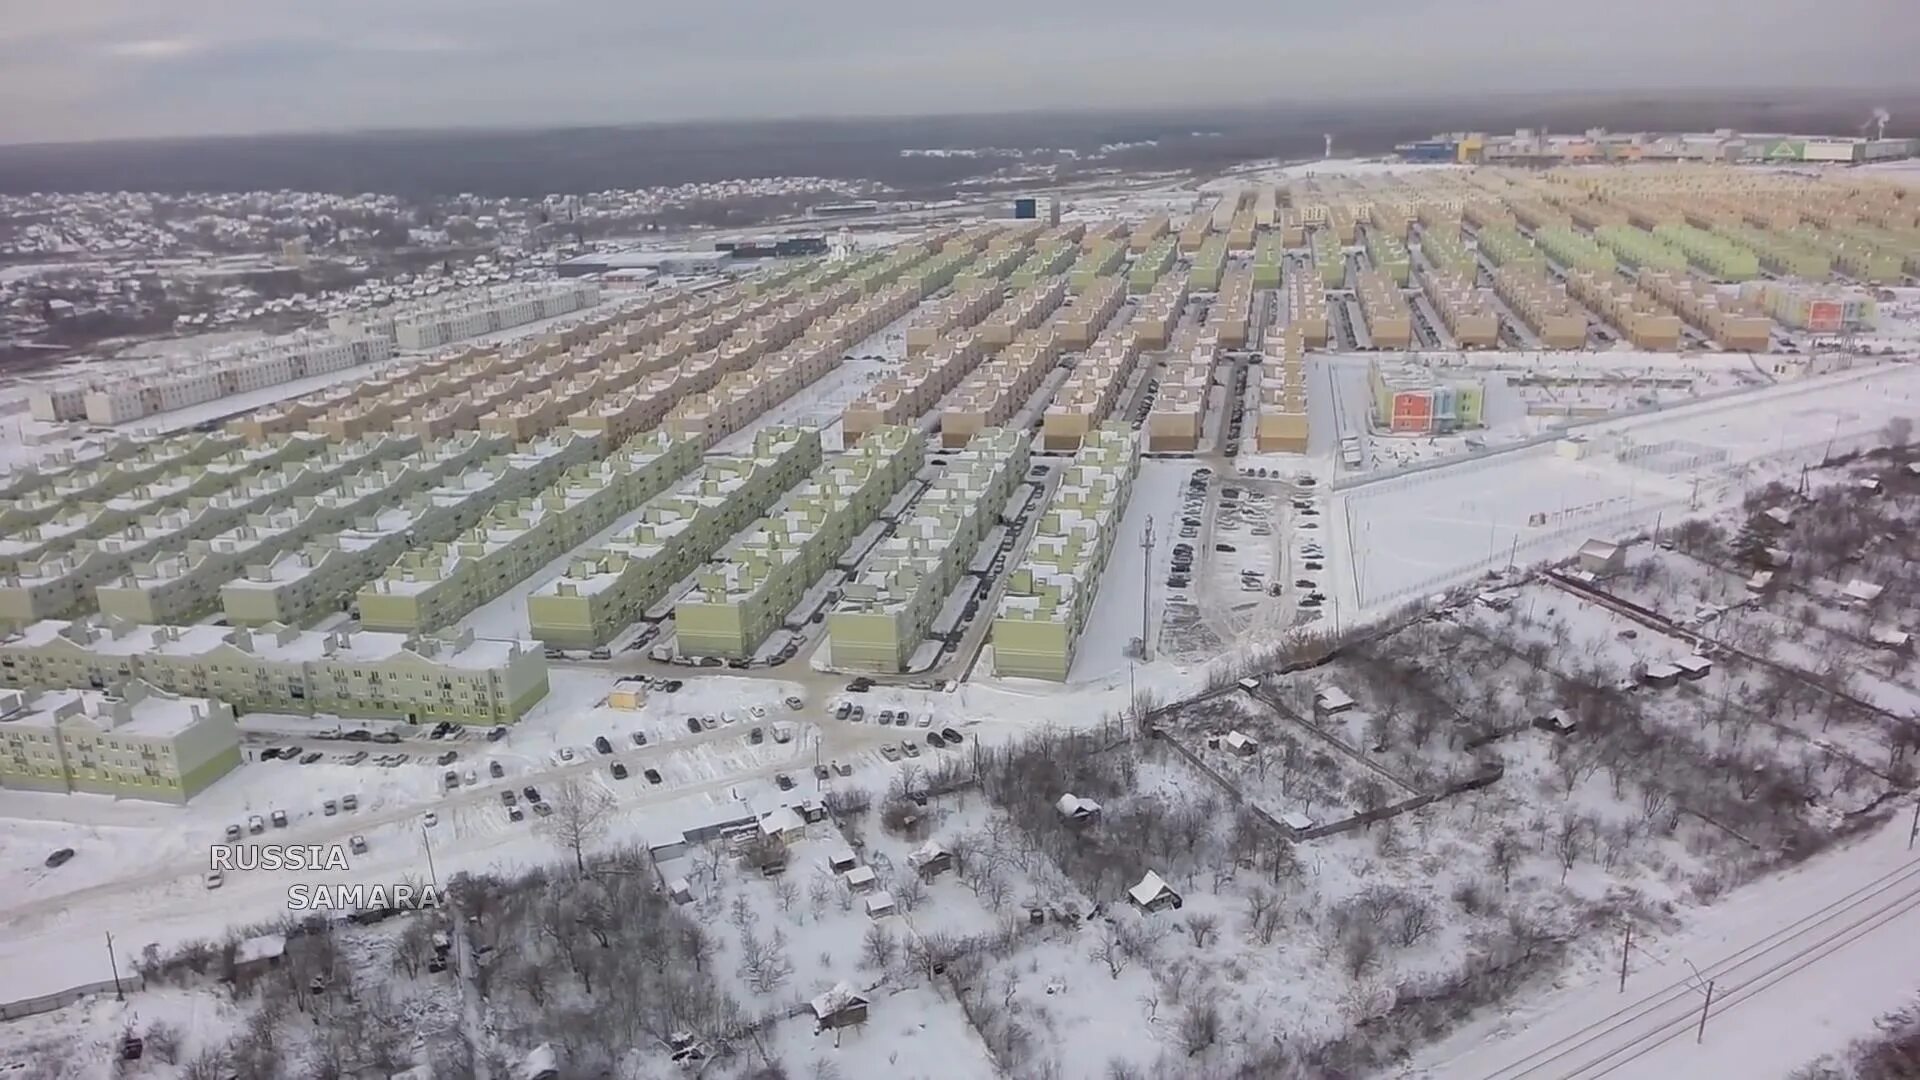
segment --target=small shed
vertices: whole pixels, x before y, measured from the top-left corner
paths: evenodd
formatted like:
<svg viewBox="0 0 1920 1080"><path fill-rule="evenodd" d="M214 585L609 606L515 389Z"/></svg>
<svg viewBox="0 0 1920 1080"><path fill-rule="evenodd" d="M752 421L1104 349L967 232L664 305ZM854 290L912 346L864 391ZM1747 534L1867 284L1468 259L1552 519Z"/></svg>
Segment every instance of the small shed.
<svg viewBox="0 0 1920 1080"><path fill-rule="evenodd" d="M1625 550L1620 544L1600 539L1590 539L1579 547L1577 555L1579 568L1596 576L1603 577L1621 571L1625 565Z"/></svg>
<svg viewBox="0 0 1920 1080"><path fill-rule="evenodd" d="M1237 729L1227 733L1221 740L1223 747L1231 753L1243 757L1251 757L1258 751L1258 742Z"/></svg>
<svg viewBox="0 0 1920 1080"><path fill-rule="evenodd" d="M1884 591L1883 586L1860 579L1852 579L1842 589L1843 599L1848 603L1854 605L1870 604L1879 598Z"/></svg>
<svg viewBox="0 0 1920 1080"><path fill-rule="evenodd" d="M1790 567L1793 561L1793 556L1790 551L1775 547L1762 548L1760 555L1760 561L1775 569L1784 569Z"/></svg>
<svg viewBox="0 0 1920 1080"><path fill-rule="evenodd" d="M1774 572L1770 570L1757 570L1745 581L1745 587L1749 592L1760 593L1771 587L1775 576Z"/></svg>
<svg viewBox="0 0 1920 1080"><path fill-rule="evenodd" d="M780 840L784 842L794 840L805 835L805 820L791 807L781 806L764 814L761 818L759 824L761 835L766 838Z"/></svg>
<svg viewBox="0 0 1920 1080"><path fill-rule="evenodd" d="M850 848L842 847L830 852L828 856L829 868L836 873L844 873L858 865L858 858Z"/></svg>
<svg viewBox="0 0 1920 1080"><path fill-rule="evenodd" d="M1878 647L1894 650L1906 650L1911 642L1910 633L1891 624L1877 624L1870 628L1870 640Z"/></svg>
<svg viewBox="0 0 1920 1080"><path fill-rule="evenodd" d="M284 958L286 947L286 937L278 934L268 934L246 939L236 944L234 955L234 979L239 980L252 979L280 965Z"/></svg>
<svg viewBox="0 0 1920 1080"><path fill-rule="evenodd" d="M1179 894L1155 872L1148 870L1140 882L1128 890L1129 901L1141 911L1150 913L1167 908L1179 909L1184 902Z"/></svg>
<svg viewBox="0 0 1920 1080"><path fill-rule="evenodd" d="M865 898L865 910L870 918L879 918L895 914L896 907L893 899L888 891L882 890L873 893Z"/></svg>
<svg viewBox="0 0 1920 1080"><path fill-rule="evenodd" d="M1481 592L1475 596L1475 603L1492 611L1503 611L1511 607L1513 601L1510 595L1487 592Z"/></svg>
<svg viewBox="0 0 1920 1080"><path fill-rule="evenodd" d="M683 904L690 903L693 898L689 882L684 878L676 878L666 883L666 891L669 898L676 904Z"/></svg>
<svg viewBox="0 0 1920 1080"><path fill-rule="evenodd" d="M1711 672L1712 666L1710 661L1706 658L1697 654L1692 654L1674 661L1674 665L1679 671L1681 677L1691 680L1697 680L1703 678Z"/></svg>
<svg viewBox="0 0 1920 1080"><path fill-rule="evenodd" d="M1642 681L1649 685L1663 688L1675 685L1681 673L1680 668L1674 664L1665 662L1656 662L1646 666L1642 673Z"/></svg>
<svg viewBox="0 0 1920 1080"><path fill-rule="evenodd" d="M943 873L952 869L953 855L936 841L930 840L908 856L908 864L924 879L932 879Z"/></svg>
<svg viewBox="0 0 1920 1080"><path fill-rule="evenodd" d="M1315 828L1318 824L1316 820L1306 813L1298 811L1290 811L1280 816L1281 824L1285 826L1296 838Z"/></svg>
<svg viewBox="0 0 1920 1080"><path fill-rule="evenodd" d="M848 886L853 893L867 893L877 886L877 878L874 870L867 866L855 866L846 871L844 876Z"/></svg>
<svg viewBox="0 0 1920 1080"><path fill-rule="evenodd" d="M608 696L607 703L610 708L625 711L638 711L644 708L647 702L647 693L645 688L638 684L620 684Z"/></svg>
<svg viewBox="0 0 1920 1080"><path fill-rule="evenodd" d="M1878 495L1883 493L1884 487L1879 478L1870 476L1861 478L1855 482L1857 489L1868 494Z"/></svg>
<svg viewBox="0 0 1920 1080"><path fill-rule="evenodd" d="M1772 524L1784 528L1791 526L1794 515L1788 507L1776 506L1765 510L1761 516Z"/></svg>
<svg viewBox="0 0 1920 1080"><path fill-rule="evenodd" d="M1577 728L1577 724L1562 711L1557 710L1534 718L1531 723L1534 728L1553 734L1570 734Z"/></svg>
<svg viewBox="0 0 1920 1080"><path fill-rule="evenodd" d="M1056 810L1063 818L1077 823L1090 821L1098 817L1102 811L1101 804L1093 800L1081 798L1068 793L1062 795L1055 803Z"/></svg>
<svg viewBox="0 0 1920 1080"><path fill-rule="evenodd" d="M811 999L809 1006L816 1019L816 1031L852 1026L866 1021L870 1001L847 983L840 982L826 992Z"/></svg>
<svg viewBox="0 0 1920 1080"><path fill-rule="evenodd" d="M1314 703L1315 709L1322 714L1329 715L1340 713L1354 707L1356 701L1336 686L1329 685L1320 689L1315 696Z"/></svg>

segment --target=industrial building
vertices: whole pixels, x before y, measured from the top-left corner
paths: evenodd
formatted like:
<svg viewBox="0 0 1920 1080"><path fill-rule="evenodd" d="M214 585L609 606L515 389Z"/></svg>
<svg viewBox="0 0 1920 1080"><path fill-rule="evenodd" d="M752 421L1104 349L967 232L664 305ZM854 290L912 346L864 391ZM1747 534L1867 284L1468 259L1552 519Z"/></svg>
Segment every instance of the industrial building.
<svg viewBox="0 0 1920 1080"><path fill-rule="evenodd" d="M1576 134L1557 134L1521 128L1510 135L1455 133L1397 145L1396 153L1407 161L1537 166L1607 162L1676 162L1765 163L1818 162L1846 164L1911 157L1920 152L1914 139L1742 133L1730 129L1693 133L1613 132L1595 128Z"/></svg>
<svg viewBox="0 0 1920 1080"><path fill-rule="evenodd" d="M1067 465L1021 563L1012 570L992 628L995 674L1065 681L1070 672L1077 642L1090 617L1138 470L1140 447L1137 436L1124 424L1109 422L1094 430Z"/></svg>
<svg viewBox="0 0 1920 1080"><path fill-rule="evenodd" d="M858 445L822 463L810 478L787 493L762 520L723 550L720 559L696 571L692 589L676 603L674 614L677 645L683 655L747 658L801 603L803 598L918 471L924 459L925 439L915 428L885 427L868 433Z"/></svg>
<svg viewBox="0 0 1920 1080"><path fill-rule="evenodd" d="M233 708L219 701L169 694L135 678L106 689L0 689L0 789L89 794L183 804L242 763L240 737Z"/></svg>
<svg viewBox="0 0 1920 1080"><path fill-rule="evenodd" d="M541 650L533 642L476 639L469 633L440 637L349 631L302 631L276 624L257 628L140 625L107 616L78 621L45 620L0 638L0 686L23 690L100 689L139 679L166 693L215 699L239 712L324 713L404 719L413 723L452 722L491 725L515 722L547 694L547 670Z"/></svg>
<svg viewBox="0 0 1920 1080"><path fill-rule="evenodd" d="M953 601L972 594L954 592L963 581L979 544L1000 521L1000 513L1028 468L1029 436L1004 428L990 428L977 433L967 446L956 452L888 538L875 549L857 577L845 585L842 598L828 618L832 662L835 668L894 673L908 670L924 639L937 638L936 623L958 624Z"/></svg>

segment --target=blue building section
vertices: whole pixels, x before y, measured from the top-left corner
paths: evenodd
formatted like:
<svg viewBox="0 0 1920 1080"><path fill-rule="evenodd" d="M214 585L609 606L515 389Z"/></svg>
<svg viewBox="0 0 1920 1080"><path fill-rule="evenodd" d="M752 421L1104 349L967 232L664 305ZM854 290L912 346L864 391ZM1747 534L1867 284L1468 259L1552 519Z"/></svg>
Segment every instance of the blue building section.
<svg viewBox="0 0 1920 1080"><path fill-rule="evenodd" d="M1013 217L1017 220L1037 219L1038 202L1036 198L1019 198L1014 201L1013 208Z"/></svg>
<svg viewBox="0 0 1920 1080"><path fill-rule="evenodd" d="M1428 162L1449 162L1457 160L1458 144L1450 140L1430 140L1400 144L1395 147L1396 153L1405 160Z"/></svg>
<svg viewBox="0 0 1920 1080"><path fill-rule="evenodd" d="M1451 432L1459 427L1456 392L1452 386L1439 385L1432 388L1432 430L1436 432Z"/></svg>

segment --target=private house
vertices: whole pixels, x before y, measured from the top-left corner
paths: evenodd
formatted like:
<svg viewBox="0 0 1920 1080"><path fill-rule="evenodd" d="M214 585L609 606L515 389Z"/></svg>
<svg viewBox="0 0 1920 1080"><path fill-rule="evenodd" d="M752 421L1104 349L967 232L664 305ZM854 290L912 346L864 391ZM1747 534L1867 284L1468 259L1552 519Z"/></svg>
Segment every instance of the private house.
<svg viewBox="0 0 1920 1080"><path fill-rule="evenodd" d="M1137 884L1128 890L1129 901L1142 912L1151 913L1168 908L1179 909L1184 904L1181 896L1155 872L1148 870Z"/></svg>

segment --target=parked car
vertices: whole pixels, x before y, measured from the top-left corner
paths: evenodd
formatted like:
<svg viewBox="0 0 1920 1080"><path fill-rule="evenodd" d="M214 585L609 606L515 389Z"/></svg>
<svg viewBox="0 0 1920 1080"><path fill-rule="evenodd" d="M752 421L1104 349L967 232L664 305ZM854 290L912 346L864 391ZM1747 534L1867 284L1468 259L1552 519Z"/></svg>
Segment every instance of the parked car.
<svg viewBox="0 0 1920 1080"><path fill-rule="evenodd" d="M69 861L76 855L74 849L68 848L62 848L51 852L44 861L44 865L49 868L57 868Z"/></svg>
<svg viewBox="0 0 1920 1080"><path fill-rule="evenodd" d="M649 783L658 785L663 782L661 774L654 768L648 768L644 770L643 775Z"/></svg>
<svg viewBox="0 0 1920 1080"><path fill-rule="evenodd" d="M510 806L516 805L518 801L516 794L510 789L501 791L501 798L503 805Z"/></svg>
<svg viewBox="0 0 1920 1080"><path fill-rule="evenodd" d="M521 793L525 800L530 803L536 803L541 801L540 793L534 786L527 786L523 788Z"/></svg>
<svg viewBox="0 0 1920 1080"><path fill-rule="evenodd" d="M504 726L497 726L490 730L487 736L488 741L498 741L507 735L508 729Z"/></svg>
<svg viewBox="0 0 1920 1080"><path fill-rule="evenodd" d="M961 734L951 727L943 727L940 732L942 738L950 744L957 745L963 741Z"/></svg>
<svg viewBox="0 0 1920 1080"><path fill-rule="evenodd" d="M218 870L210 870L205 874L203 879L205 887L210 890L220 888L224 881L224 876L222 872Z"/></svg>
<svg viewBox="0 0 1920 1080"><path fill-rule="evenodd" d="M937 732L929 731L926 736L926 741L928 745L937 749L944 748L944 742L941 735Z"/></svg>
<svg viewBox="0 0 1920 1080"><path fill-rule="evenodd" d="M457 788L460 784L458 773L454 770L448 769L443 774L443 789L450 790Z"/></svg>
<svg viewBox="0 0 1920 1080"><path fill-rule="evenodd" d="M686 723L690 733L698 734L701 730L701 724L698 717L688 716Z"/></svg>
<svg viewBox="0 0 1920 1080"><path fill-rule="evenodd" d="M802 709L804 704L801 698L794 696L789 696L784 699L784 704L791 710L798 711Z"/></svg>
<svg viewBox="0 0 1920 1080"><path fill-rule="evenodd" d="M323 816L336 816L338 813L338 801L329 799L323 803Z"/></svg>
<svg viewBox="0 0 1920 1080"><path fill-rule="evenodd" d="M270 819L274 827L279 828L285 828L288 824L288 815L284 810L276 809L270 813Z"/></svg>
<svg viewBox="0 0 1920 1080"><path fill-rule="evenodd" d="M859 705L853 705L849 719L853 722L861 722L864 718L864 708Z"/></svg>
<svg viewBox="0 0 1920 1080"><path fill-rule="evenodd" d="M551 806L544 802L537 802L532 805L536 816L545 817L550 816L552 812Z"/></svg>
<svg viewBox="0 0 1920 1080"><path fill-rule="evenodd" d="M558 757L561 762L572 762L575 757L574 753L570 747L560 747L558 751Z"/></svg>
<svg viewBox="0 0 1920 1080"><path fill-rule="evenodd" d="M611 774L614 779L619 780L627 779L629 775L627 767L623 763L616 761L611 765Z"/></svg>
<svg viewBox="0 0 1920 1080"><path fill-rule="evenodd" d="M630 733L630 738L633 744L637 747L642 747L647 745L648 739L644 731L635 730Z"/></svg>
<svg viewBox="0 0 1920 1080"><path fill-rule="evenodd" d="M353 835L350 840L350 849L353 854L365 854L368 850L368 844L364 837L360 835Z"/></svg>
<svg viewBox="0 0 1920 1080"><path fill-rule="evenodd" d="M242 826L235 824L229 824L225 829L225 839L230 842L238 840L245 834Z"/></svg>
<svg viewBox="0 0 1920 1080"><path fill-rule="evenodd" d="M879 751L886 760L890 762L895 762L899 760L901 755L897 747L890 744L880 746Z"/></svg>
<svg viewBox="0 0 1920 1080"><path fill-rule="evenodd" d="M380 732L373 735L371 741L383 744L396 744L402 741L402 738L397 732Z"/></svg>
<svg viewBox="0 0 1920 1080"><path fill-rule="evenodd" d="M250 815L247 819L248 832L255 835L262 833L265 829L265 820L259 815Z"/></svg>
<svg viewBox="0 0 1920 1080"><path fill-rule="evenodd" d="M517 805L508 808L507 812L510 822L516 823L524 820L525 815L522 809Z"/></svg>
<svg viewBox="0 0 1920 1080"><path fill-rule="evenodd" d="M843 720L847 720L853 709L852 703L841 701L835 710L834 715L836 719Z"/></svg>
<svg viewBox="0 0 1920 1080"><path fill-rule="evenodd" d="M424 826L430 828L437 826L439 820L436 812L427 812L423 817L422 821Z"/></svg>
<svg viewBox="0 0 1920 1080"><path fill-rule="evenodd" d="M817 780L823 781L829 779L831 774L829 768L825 763L817 764L814 768L814 774Z"/></svg>
<svg viewBox="0 0 1920 1080"><path fill-rule="evenodd" d="M593 744L596 751L603 755L610 755L612 752L612 747L610 741L604 736L597 736L594 740Z"/></svg>
<svg viewBox="0 0 1920 1080"><path fill-rule="evenodd" d="M765 736L762 728L756 726L749 731L748 738L749 743L753 745L759 745L763 743Z"/></svg>
<svg viewBox="0 0 1920 1080"><path fill-rule="evenodd" d="M850 764L836 760L832 762L832 767L835 773L842 777L850 776L853 770Z"/></svg>
<svg viewBox="0 0 1920 1080"><path fill-rule="evenodd" d="M708 730L715 730L719 725L718 719L711 715L701 717L700 722L703 729Z"/></svg>
<svg viewBox="0 0 1920 1080"><path fill-rule="evenodd" d="M477 784L477 777L475 769L469 768L464 772L464 781L467 786L473 786Z"/></svg>
<svg viewBox="0 0 1920 1080"><path fill-rule="evenodd" d="M775 775L775 781L778 787L782 790L792 790L795 785L791 777L784 773L779 773Z"/></svg>
<svg viewBox="0 0 1920 1080"><path fill-rule="evenodd" d="M884 708L879 711L877 719L877 723L882 726L886 726L892 723L894 714L893 710Z"/></svg>
<svg viewBox="0 0 1920 1080"><path fill-rule="evenodd" d="M900 749L909 757L917 758L921 753L919 746L910 740L902 740L900 744Z"/></svg>
<svg viewBox="0 0 1920 1080"><path fill-rule="evenodd" d="M611 660L612 656L611 650L606 647L598 647L590 651L588 655L590 660L601 661Z"/></svg>
<svg viewBox="0 0 1920 1080"><path fill-rule="evenodd" d="M504 777L505 772L503 764L497 760L489 761L488 770L490 777L496 779Z"/></svg>
<svg viewBox="0 0 1920 1080"><path fill-rule="evenodd" d="M458 751L448 750L439 755L437 759L437 764L444 767L453 763L458 759Z"/></svg>
<svg viewBox="0 0 1920 1080"><path fill-rule="evenodd" d="M933 717L931 712L921 713L915 724L921 728L930 728L932 723Z"/></svg>

